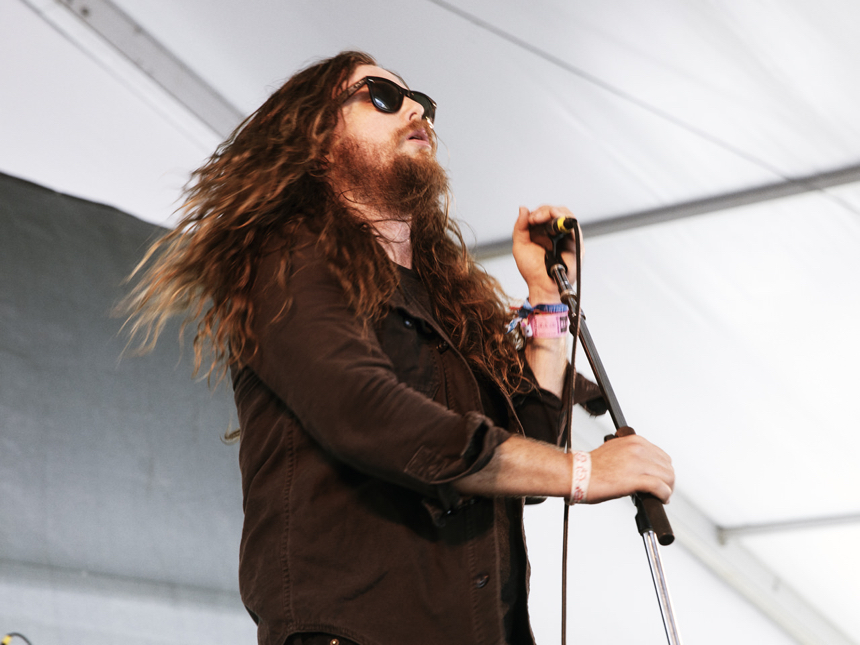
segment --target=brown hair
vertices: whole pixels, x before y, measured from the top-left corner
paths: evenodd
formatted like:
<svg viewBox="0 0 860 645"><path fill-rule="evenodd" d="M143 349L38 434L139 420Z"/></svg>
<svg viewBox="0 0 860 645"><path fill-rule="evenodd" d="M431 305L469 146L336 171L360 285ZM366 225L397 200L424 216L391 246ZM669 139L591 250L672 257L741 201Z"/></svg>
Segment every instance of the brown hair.
<svg viewBox="0 0 860 645"><path fill-rule="evenodd" d="M380 317L399 282L396 267L377 241L372 226L356 217L345 217L325 178L340 104L333 98L357 66L376 62L362 52L345 52L312 65L293 76L244 122L191 177L180 223L152 246L131 276L139 275L139 281L119 309L127 316L132 344L141 352L151 350L169 317L180 316L184 325L196 321L194 373L198 373L206 355L210 357L209 376L217 369L220 381L229 365L253 354L257 349L252 327L255 311L250 295L260 254L266 240L277 236L292 242L299 226L307 226L319 239L319 246L357 315L367 321ZM522 364L512 341L503 334L508 311L498 283L472 262L457 227L437 199L434 215L413 223L412 243L415 268L428 286L437 319L472 366L486 372L509 392L522 381ZM284 282L290 254L283 254L280 279Z"/></svg>

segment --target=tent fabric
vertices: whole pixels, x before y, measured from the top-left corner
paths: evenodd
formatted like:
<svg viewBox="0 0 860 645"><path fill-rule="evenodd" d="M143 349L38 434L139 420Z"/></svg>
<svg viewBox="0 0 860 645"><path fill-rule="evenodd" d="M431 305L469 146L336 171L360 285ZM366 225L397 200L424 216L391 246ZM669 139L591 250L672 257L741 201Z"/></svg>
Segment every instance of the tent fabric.
<svg viewBox="0 0 860 645"><path fill-rule="evenodd" d="M117 637L140 643L203 642L247 641L254 627L242 610L236 588L236 562L242 511L235 446L226 446L218 439L234 417L226 388L211 390L190 378L190 358L179 346L171 329L153 355L119 360L123 347L120 325L109 313L124 291L122 281L160 230L112 208L63 195L15 178L0 174L0 216L2 275L0 334L0 417L3 421L0 491L0 517L12 518L3 534L3 558L0 562L0 621L29 636L77 638L86 633L96 643L116 642ZM606 613L594 606L594 589L604 587L643 643L663 643L662 625L629 502L600 507L576 509L571 547L575 564L571 594L572 635L589 643L607 637ZM740 621L757 642L792 643L679 545L664 554L680 616L706 614L711 603L732 619L719 629L692 620L686 632L698 642L725 642ZM531 608L540 641L553 641L558 630L558 563L561 505L555 500L527 510L527 529L533 564ZM577 432L591 442L605 431L605 421L579 415ZM164 623L157 631L131 634L149 621Z"/></svg>
<svg viewBox="0 0 860 645"><path fill-rule="evenodd" d="M189 351L180 351L176 326L165 331L162 345L146 358L123 357L122 321L110 315L125 291L124 280L160 229L109 207L71 198L4 175L0 177L2 240L2 377L3 460L10 476L0 480L0 516L14 519L4 539L3 557L40 565L223 590L235 588L235 561L241 524L237 445L225 446L217 439L235 420L230 390L224 386L209 393L205 385L193 383ZM213 549L198 548L205 535Z"/></svg>
<svg viewBox="0 0 860 645"><path fill-rule="evenodd" d="M163 345L152 357L119 361L118 321L105 316L150 235L171 222L183 183L221 139L157 82L160 73L185 69L242 114L249 113L296 68L345 48L365 49L438 101L439 160L449 171L466 238L481 247L508 239L519 204L563 203L586 224L846 168L860 164L860 89L854 77L860 54L860 4L846 0L681 0L577 2L489 0L234 1L14 0L0 4L0 173L2 298L0 302L0 464L11 477L0 478L0 516L17 518L0 529L0 574L9 599L37 587L53 613L43 626L63 624L77 597L110 598L113 578L152 585L133 605L144 617L150 602L164 609L170 588L205 588L215 608L235 601L233 564L239 521L234 448L215 443L232 416L229 393L191 382L177 345ZM582 298L590 326L631 425L672 454L679 475L675 517L694 507L707 519L713 563L689 542L666 549L670 580L687 642L860 643L858 531L856 400L860 343L853 327L860 310L860 183L856 182L631 230L586 238ZM614 640L663 641L659 623L647 637L627 630L655 617L653 595L637 541L625 538L630 511L622 502L576 510L580 572L577 633L599 643L610 623ZM535 573L532 598L541 643L557 639L554 523L551 502L530 510L529 529ZM740 549L769 573L757 597L736 595L745 586L719 566L719 553ZM782 622L783 635L760 612L790 589L799 600L787 613L813 612L828 626L809 634ZM646 583L618 603L637 612L628 622L605 619L600 598L616 595L605 583L629 549L629 566L619 579ZM525 292L509 256L484 262L515 299ZM595 447L607 429L606 421L580 420L583 448ZM99 580L94 597L63 573L82 571ZM0 599L0 621L20 618L22 606ZM105 15L124 16L113 32L125 35L107 44ZM137 34L159 44L162 57L140 46ZM181 623L184 613L151 613Z"/></svg>

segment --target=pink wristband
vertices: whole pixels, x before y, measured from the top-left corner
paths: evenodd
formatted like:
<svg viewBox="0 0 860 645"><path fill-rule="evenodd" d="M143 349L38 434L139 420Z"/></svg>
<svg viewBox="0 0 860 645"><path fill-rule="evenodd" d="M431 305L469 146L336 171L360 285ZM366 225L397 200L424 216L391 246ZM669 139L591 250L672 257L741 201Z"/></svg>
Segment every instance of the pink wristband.
<svg viewBox="0 0 860 645"><path fill-rule="evenodd" d="M529 315L524 325L525 336L532 338L556 338L565 336L567 333L569 320L567 311L562 312L544 313L533 313Z"/></svg>
<svg viewBox="0 0 860 645"><path fill-rule="evenodd" d="M571 453L572 458L571 492L567 502L570 505L586 502L587 495L591 474L591 457L589 452L576 451Z"/></svg>

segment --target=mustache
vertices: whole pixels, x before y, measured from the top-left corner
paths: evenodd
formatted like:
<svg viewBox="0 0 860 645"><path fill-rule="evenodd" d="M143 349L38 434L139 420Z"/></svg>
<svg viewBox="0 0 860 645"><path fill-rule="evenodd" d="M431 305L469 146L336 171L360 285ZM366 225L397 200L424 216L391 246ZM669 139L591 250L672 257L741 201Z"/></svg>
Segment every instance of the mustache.
<svg viewBox="0 0 860 645"><path fill-rule="evenodd" d="M412 123L397 130L394 135L395 141L399 141L419 129L425 133L435 152L437 145L437 137L435 131L425 119L421 119L419 123Z"/></svg>

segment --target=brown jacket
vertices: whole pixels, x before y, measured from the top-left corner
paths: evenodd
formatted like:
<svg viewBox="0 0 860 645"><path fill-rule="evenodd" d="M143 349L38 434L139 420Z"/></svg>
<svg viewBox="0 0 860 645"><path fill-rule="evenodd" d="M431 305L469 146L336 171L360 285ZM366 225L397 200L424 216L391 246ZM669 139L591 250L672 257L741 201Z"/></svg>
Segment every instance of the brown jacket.
<svg viewBox="0 0 860 645"><path fill-rule="evenodd" d="M519 399L516 413L511 400L472 371L430 314L420 288L402 289L391 301L391 311L373 332L365 333L348 308L340 286L310 243L295 251L287 286L293 304L279 316L287 296L274 279L280 257L274 252L262 259L253 295L260 349L245 368L234 371L233 382L242 435L240 453L245 517L240 556L240 587L244 604L258 623L260 644L282 645L290 633L327 631L366 645L532 643L525 607L528 571L522 528L522 500L461 498L452 482L485 466L498 445L523 429L518 417L544 437L557 435L561 403L551 394L537 390Z"/></svg>

